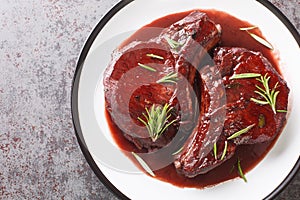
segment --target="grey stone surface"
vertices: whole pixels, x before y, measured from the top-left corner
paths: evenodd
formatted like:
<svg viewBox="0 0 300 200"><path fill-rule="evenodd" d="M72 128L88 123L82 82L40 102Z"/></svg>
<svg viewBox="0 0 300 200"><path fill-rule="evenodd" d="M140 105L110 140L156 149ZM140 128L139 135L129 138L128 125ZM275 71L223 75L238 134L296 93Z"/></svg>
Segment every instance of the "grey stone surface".
<svg viewBox="0 0 300 200"><path fill-rule="evenodd" d="M87 163L78 145L73 128L71 114L70 98L72 81L78 57L87 37L100 19L118 0L46 0L42 1L32 0L1 0L0 9L0 140L0 199L113 199L117 199L97 178ZM271 0L271 2L283 12L300 32L300 0ZM300 171L297 175L276 199L300 199Z"/></svg>

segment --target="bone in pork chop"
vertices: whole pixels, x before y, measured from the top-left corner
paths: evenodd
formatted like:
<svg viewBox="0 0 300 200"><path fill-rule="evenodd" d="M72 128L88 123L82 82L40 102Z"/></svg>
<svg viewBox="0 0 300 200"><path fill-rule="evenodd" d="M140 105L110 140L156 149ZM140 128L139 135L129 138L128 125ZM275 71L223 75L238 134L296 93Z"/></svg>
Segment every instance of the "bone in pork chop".
<svg viewBox="0 0 300 200"><path fill-rule="evenodd" d="M194 108L197 101L197 95L193 95L194 87L194 83L196 71L195 66L198 66L201 57L220 41L220 31L215 23L210 21L205 13L194 11L181 20L164 29L159 36L153 38L148 41L135 41L115 51L111 61L104 75L104 84L106 107L113 121L122 131L125 137L139 148L144 148L149 150L162 147L169 143L176 133L179 127L179 122L186 125L181 125L187 132L195 126L194 122L196 113ZM144 114L146 109L150 110L152 105L164 105L168 104L172 107L171 116L168 121L176 120L176 122L170 125L158 139L154 141L150 138L147 130L139 118L146 120ZM157 81L171 73L176 74L178 80L174 83L157 83Z"/></svg>
<svg viewBox="0 0 300 200"><path fill-rule="evenodd" d="M266 58L260 53L241 48L220 47L215 50L214 55L215 67L207 66L202 69L201 79L202 77L201 106L199 120L199 126L195 128L185 144L183 149L179 155L175 159L174 164L178 171L188 177L193 177L199 174L203 174L218 166L233 156L235 150L238 145L259 143L273 140L285 124L288 101L289 88L278 72L274 69ZM218 140L214 139L216 136L213 129L209 129L210 125L213 121L222 128L221 134L219 135ZM221 99L226 97L226 104L221 103L213 109L211 109L215 97ZM222 108L225 108L226 113L225 118L220 117ZM215 155L213 148L215 141L218 152ZM267 103L267 99L268 95L272 97L271 103ZM212 93L211 86L216 87L215 94ZM245 78L239 75L247 75ZM221 157L225 150L225 156ZM224 86L223 90L220 85ZM208 140L207 138L214 138ZM227 147L224 151L225 145Z"/></svg>

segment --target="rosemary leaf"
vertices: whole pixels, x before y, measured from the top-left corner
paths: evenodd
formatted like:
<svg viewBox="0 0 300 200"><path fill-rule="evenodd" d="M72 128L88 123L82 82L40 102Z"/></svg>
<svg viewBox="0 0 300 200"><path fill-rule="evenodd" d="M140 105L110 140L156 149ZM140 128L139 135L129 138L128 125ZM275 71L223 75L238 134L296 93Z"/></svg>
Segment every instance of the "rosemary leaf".
<svg viewBox="0 0 300 200"><path fill-rule="evenodd" d="M274 49L272 45L267 41L264 39L260 37L255 34L251 33L250 32L246 30L247 33L258 42L270 49L273 50Z"/></svg>
<svg viewBox="0 0 300 200"><path fill-rule="evenodd" d="M270 103L265 101L254 99L256 98L250 98L250 100L258 104L265 105L269 104Z"/></svg>
<svg viewBox="0 0 300 200"><path fill-rule="evenodd" d="M220 160L223 160L225 157L227 150L228 146L228 142L226 141L225 140L225 144L223 152Z"/></svg>
<svg viewBox="0 0 300 200"><path fill-rule="evenodd" d="M178 81L178 77L177 73L172 72L168 74L157 81L155 82L160 83L176 83L177 79Z"/></svg>
<svg viewBox="0 0 300 200"><path fill-rule="evenodd" d="M240 30L245 31L251 30L259 27L255 26L251 26L249 27L244 27L240 28Z"/></svg>
<svg viewBox="0 0 300 200"><path fill-rule="evenodd" d="M274 49L273 46L269 43L271 42L269 42L253 33L249 32L249 31L259 27L255 26L251 26L249 27L244 27L240 28L241 31L245 31L253 38L258 42L270 49L272 50Z"/></svg>
<svg viewBox="0 0 300 200"><path fill-rule="evenodd" d="M235 165L233 165L229 172L229 174L232 174L235 168Z"/></svg>
<svg viewBox="0 0 300 200"><path fill-rule="evenodd" d="M213 147L213 151L215 159L217 160L217 142L215 142Z"/></svg>
<svg viewBox="0 0 300 200"><path fill-rule="evenodd" d="M250 78L254 78L259 77L262 75L258 73L242 73L240 74L235 74L229 78L229 80L236 79Z"/></svg>
<svg viewBox="0 0 300 200"><path fill-rule="evenodd" d="M150 71L155 72L156 72L156 69L153 68L147 65L141 64L142 63L138 63L139 66Z"/></svg>
<svg viewBox="0 0 300 200"><path fill-rule="evenodd" d="M287 113L289 111L285 110L277 110L278 113Z"/></svg>
<svg viewBox="0 0 300 200"><path fill-rule="evenodd" d="M255 126L255 124L251 124L253 125L250 125L247 127L237 132L236 132L226 139L229 140L236 138L241 135L248 132L249 130Z"/></svg>
<svg viewBox="0 0 300 200"><path fill-rule="evenodd" d="M269 94L266 94L266 92L263 93L259 91L253 91L258 94L264 98L266 100L267 104L271 103L270 100L267 95Z"/></svg>
<svg viewBox="0 0 300 200"><path fill-rule="evenodd" d="M172 153L172 155L176 155L180 153L183 149L185 147L182 146L181 148L176 151L177 152Z"/></svg>
<svg viewBox="0 0 300 200"><path fill-rule="evenodd" d="M162 60L164 59L164 57L154 54L146 54L146 56L153 58L159 59Z"/></svg>
<svg viewBox="0 0 300 200"><path fill-rule="evenodd" d="M278 86L278 82L277 82L272 90L270 94L271 96L275 96L275 94L276 90L275 90ZM279 92L279 91L278 90L278 92Z"/></svg>
<svg viewBox="0 0 300 200"><path fill-rule="evenodd" d="M132 154L139 163L147 173L148 173L152 176L154 177L155 175L154 173L147 164L139 155L134 152L131 152Z"/></svg>
<svg viewBox="0 0 300 200"><path fill-rule="evenodd" d="M256 85L255 85L257 89L258 89L265 94L266 93L265 90L260 87Z"/></svg>
<svg viewBox="0 0 300 200"><path fill-rule="evenodd" d="M264 77L261 77L261 81L260 81L263 85L265 88L265 93L269 95L270 94L270 90L269 85L270 76L268 76L268 78L266 73Z"/></svg>
<svg viewBox="0 0 300 200"><path fill-rule="evenodd" d="M147 122L142 119L143 118L138 117L138 120L142 122L145 126L147 126ZM148 117L146 115L143 116Z"/></svg>
<svg viewBox="0 0 300 200"><path fill-rule="evenodd" d="M237 168L238 166L238 172L241 178L246 182L247 182L247 180L245 176L241 167L240 161L238 158Z"/></svg>
<svg viewBox="0 0 300 200"><path fill-rule="evenodd" d="M180 46L182 46L182 44L174 40L167 37L164 38L167 40L167 41L169 45L172 49L176 49Z"/></svg>
<svg viewBox="0 0 300 200"><path fill-rule="evenodd" d="M166 125L164 127L161 132L162 133L171 125L178 120L176 119L173 120ZM170 116L170 115L167 117L167 120Z"/></svg>
<svg viewBox="0 0 300 200"><path fill-rule="evenodd" d="M277 97L280 91L277 91L277 93L276 91L272 97L272 109L275 114L276 114L276 107L275 109L276 101Z"/></svg>

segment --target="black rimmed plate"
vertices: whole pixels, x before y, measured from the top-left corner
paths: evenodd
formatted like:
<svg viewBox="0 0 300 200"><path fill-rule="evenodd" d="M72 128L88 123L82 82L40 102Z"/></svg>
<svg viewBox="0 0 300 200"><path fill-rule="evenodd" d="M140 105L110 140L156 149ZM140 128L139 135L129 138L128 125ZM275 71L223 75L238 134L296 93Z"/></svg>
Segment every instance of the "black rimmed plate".
<svg viewBox="0 0 300 200"><path fill-rule="evenodd" d="M226 0L150 0L123 0L112 8L101 20L89 37L80 56L75 74L72 91L72 112L74 125L77 137L82 150L88 162L100 180L118 196L122 198L139 199L162 199L166 198L179 199L221 199L225 198L236 199L256 199L271 198L278 194L295 174L299 168L300 138L298 131L300 127L299 121L300 115L300 80L297 76L300 59L300 37L296 30L282 13L266 0L255 1L251 0L246 1ZM102 79L104 70L109 62L112 51L125 39L136 30L158 18L173 13L197 9L215 9L224 11L238 18L259 26L263 34L274 46L274 50L280 59L281 70L291 90L290 99L290 111L287 125L274 146L264 159L253 169L247 174L248 184L239 179L235 179L203 190L189 188L179 188L168 183L162 182L140 172L124 154L119 150L111 136L104 113L104 97Z"/></svg>

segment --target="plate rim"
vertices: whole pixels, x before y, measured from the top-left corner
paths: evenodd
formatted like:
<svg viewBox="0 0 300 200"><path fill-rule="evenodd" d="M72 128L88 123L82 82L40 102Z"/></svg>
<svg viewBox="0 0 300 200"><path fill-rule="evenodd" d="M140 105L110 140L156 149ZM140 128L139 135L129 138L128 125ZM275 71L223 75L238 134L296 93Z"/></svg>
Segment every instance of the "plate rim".
<svg viewBox="0 0 300 200"><path fill-rule="evenodd" d="M130 199L112 184L99 168L88 149L85 143L79 120L78 105L78 97L79 81L84 62L93 43L98 35L104 27L114 15L118 13L121 9L128 5L135 0L121 0L110 9L100 20L92 31L84 44L77 62L72 82L71 95L71 109L73 126L78 143L85 158L91 168L100 181L114 194L118 197L122 199ZM300 35L297 30L294 26L289 20L275 5L270 2L266 0L254 0L261 4L269 10L282 22L292 35L296 42L300 48ZM295 176L300 169L300 155L297 161L294 166L289 173L281 183L268 195L263 199L272 199L282 192L287 186Z"/></svg>

